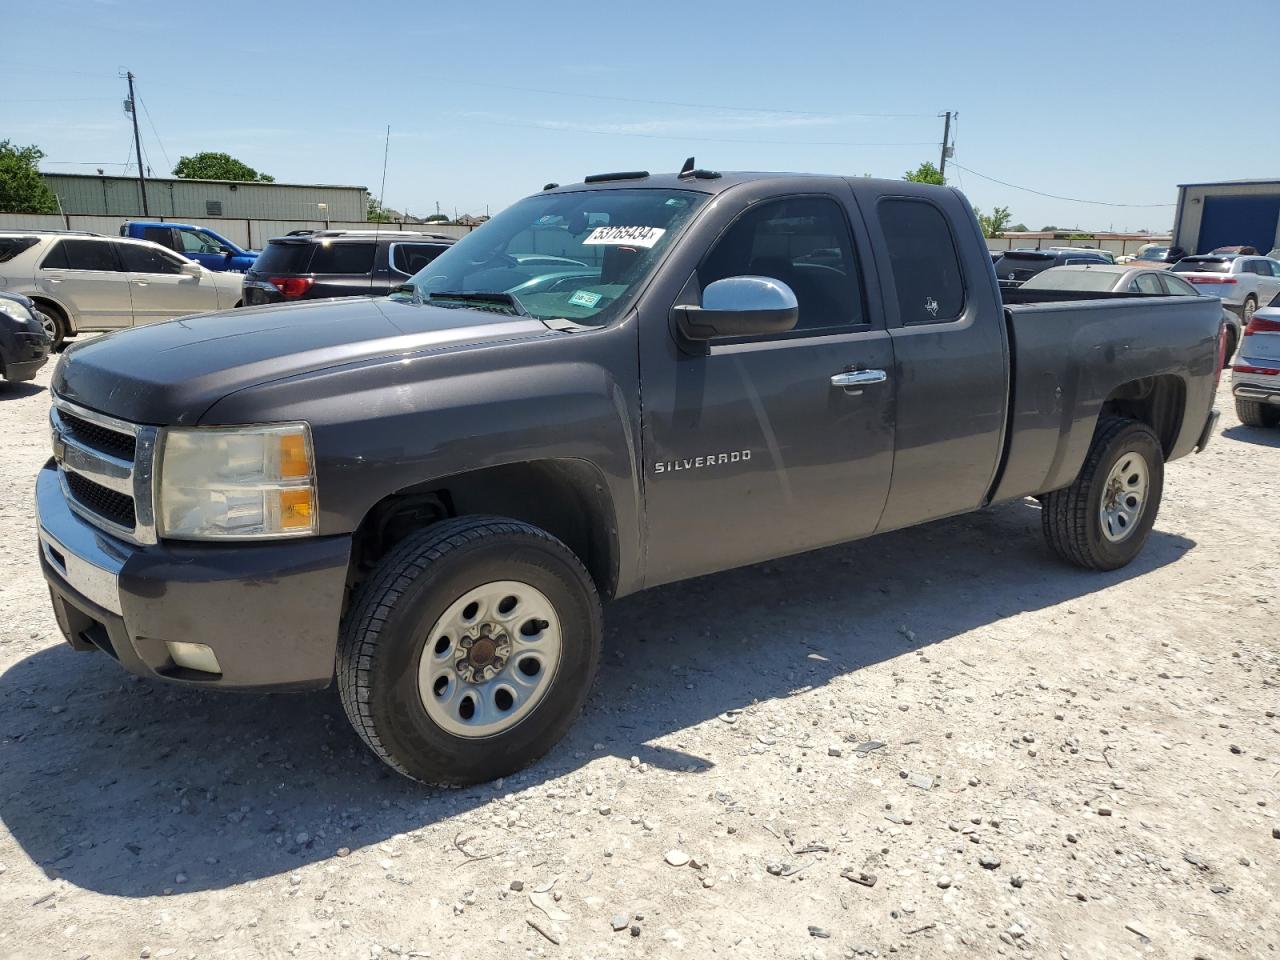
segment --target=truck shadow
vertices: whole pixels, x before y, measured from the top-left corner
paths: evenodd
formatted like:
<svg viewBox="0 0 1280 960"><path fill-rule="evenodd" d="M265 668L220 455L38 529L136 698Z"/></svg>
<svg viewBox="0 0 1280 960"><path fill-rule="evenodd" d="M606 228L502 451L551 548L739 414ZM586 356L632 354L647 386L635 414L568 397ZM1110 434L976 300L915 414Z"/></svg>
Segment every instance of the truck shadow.
<svg viewBox="0 0 1280 960"><path fill-rule="evenodd" d="M1195 542L1156 531L1139 559L1124 570L1099 575L1062 566L1041 543L1037 506L1020 502L864 541L654 590L611 604L601 674L582 718L552 754L502 785L447 791L422 788L391 773L369 755L350 729L332 691L307 695L245 696L188 691L127 677L107 657L73 653L61 643L34 654L0 675L0 719L4 748L0 778L0 818L27 855L50 875L104 894L135 897L223 888L329 858L339 847L360 848L480 809L495 797L575 772L602 755L637 756L652 765L697 775L716 761L652 742L756 701L783 697L1016 614L1083 597L1177 561Z"/></svg>

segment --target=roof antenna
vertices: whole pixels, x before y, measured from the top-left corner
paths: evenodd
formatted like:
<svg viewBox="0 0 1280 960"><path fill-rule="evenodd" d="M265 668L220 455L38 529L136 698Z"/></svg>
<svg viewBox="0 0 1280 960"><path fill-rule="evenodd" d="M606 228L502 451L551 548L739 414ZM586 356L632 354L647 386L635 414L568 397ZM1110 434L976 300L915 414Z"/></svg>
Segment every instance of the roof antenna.
<svg viewBox="0 0 1280 960"><path fill-rule="evenodd" d="M691 174L695 168L695 158L691 155L684 163L679 173L681 177Z"/></svg>

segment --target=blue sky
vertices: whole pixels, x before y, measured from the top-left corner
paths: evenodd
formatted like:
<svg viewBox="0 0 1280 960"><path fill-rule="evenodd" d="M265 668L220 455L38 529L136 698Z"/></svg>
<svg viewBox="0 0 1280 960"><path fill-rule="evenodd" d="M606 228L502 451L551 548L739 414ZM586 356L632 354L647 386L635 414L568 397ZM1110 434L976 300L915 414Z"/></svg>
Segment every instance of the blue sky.
<svg viewBox="0 0 1280 960"><path fill-rule="evenodd" d="M1008 206L1015 222L1123 229L1169 227L1177 182L1280 176L1280 131L1264 82L1280 20L1267 3L1228 27L1203 2L1119 3L826 2L790 3L642 2L382 3L293 2L175 4L120 0L44 0L8 6L6 35L49 41L9 46L10 80L0 98L0 137L43 147L48 170L121 172L132 147L122 70L137 74L145 157L160 176L183 154L222 149L282 181L360 184L379 191L386 124L392 126L385 203L415 213L496 210L550 181L571 182L591 172L622 169L674 170L691 153L707 167L899 176L925 159L937 160L944 109L959 111L953 182L979 207ZM1051 199L984 180L978 174L1061 196L1145 206L1109 207Z"/></svg>

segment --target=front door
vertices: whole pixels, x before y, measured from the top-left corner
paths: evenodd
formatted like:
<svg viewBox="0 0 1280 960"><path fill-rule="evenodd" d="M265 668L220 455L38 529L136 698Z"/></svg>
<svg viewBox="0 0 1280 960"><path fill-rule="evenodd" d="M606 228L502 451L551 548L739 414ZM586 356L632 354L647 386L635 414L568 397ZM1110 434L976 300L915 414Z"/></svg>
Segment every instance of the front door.
<svg viewBox="0 0 1280 960"><path fill-rule="evenodd" d="M67 307L79 331L107 330L130 326L132 311L129 279L114 251L115 243L106 239L68 237L57 240L38 267L37 283L50 297Z"/></svg>
<svg viewBox="0 0 1280 960"><path fill-rule="evenodd" d="M116 244L121 261L127 270L132 297L133 321L136 326L184 315L217 310L219 306L216 286L206 276L192 276L182 271L185 261L156 246L121 242Z"/></svg>
<svg viewBox="0 0 1280 960"><path fill-rule="evenodd" d="M180 228L176 230L179 242L178 251L191 259L195 260L211 270L226 270L228 255L222 251L222 245L208 234L202 231Z"/></svg>
<svg viewBox="0 0 1280 960"><path fill-rule="evenodd" d="M647 313L641 317L643 433L647 541L646 584L653 585L856 538L873 532L887 497L893 462L893 353L877 298L869 297L862 278L871 265L860 220L852 214L852 197L815 191L749 205L722 201L713 214L725 227L689 279L676 302L695 303L708 283L731 276L756 275L780 280L794 291L800 308L797 328L785 334L696 344L682 343L665 316ZM833 379L856 370L869 382L848 387Z"/></svg>

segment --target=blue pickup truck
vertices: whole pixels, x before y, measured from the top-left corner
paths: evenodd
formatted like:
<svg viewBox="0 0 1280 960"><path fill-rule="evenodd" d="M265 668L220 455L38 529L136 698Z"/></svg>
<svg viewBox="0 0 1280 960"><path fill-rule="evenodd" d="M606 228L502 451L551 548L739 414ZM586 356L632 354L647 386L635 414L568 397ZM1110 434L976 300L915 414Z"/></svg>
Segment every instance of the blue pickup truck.
<svg viewBox="0 0 1280 960"><path fill-rule="evenodd" d="M219 271L245 272L251 267L260 251L246 250L208 228L189 224L168 222L127 221L120 226L120 235L155 242L199 262L210 270Z"/></svg>

